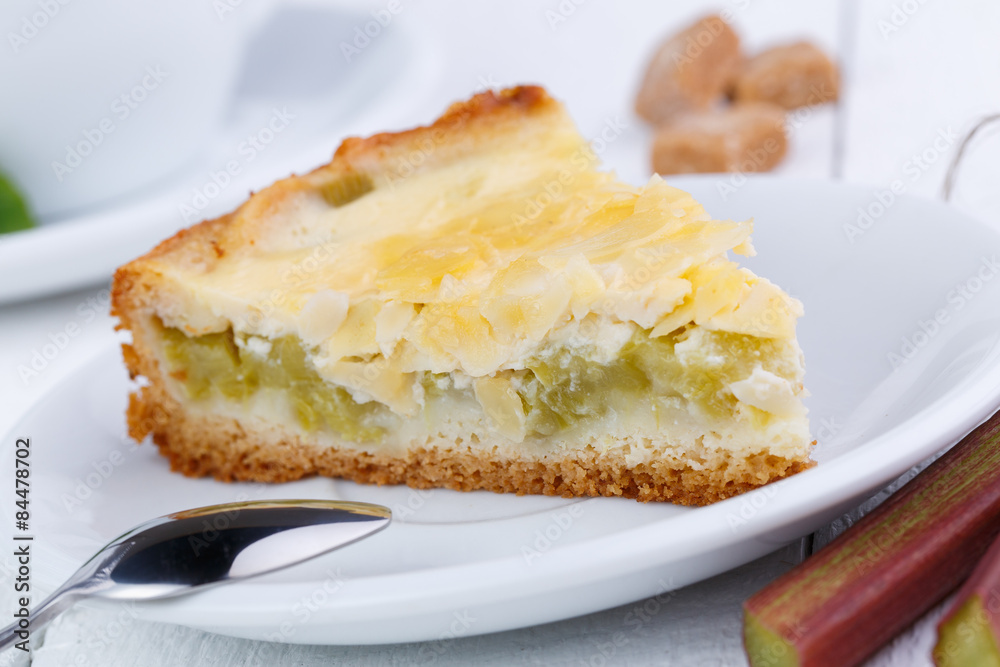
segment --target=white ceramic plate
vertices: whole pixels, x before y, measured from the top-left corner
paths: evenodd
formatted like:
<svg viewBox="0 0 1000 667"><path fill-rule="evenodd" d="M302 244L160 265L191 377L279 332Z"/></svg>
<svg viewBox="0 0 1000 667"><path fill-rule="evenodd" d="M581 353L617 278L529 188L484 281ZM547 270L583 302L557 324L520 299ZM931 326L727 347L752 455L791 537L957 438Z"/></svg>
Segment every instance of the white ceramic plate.
<svg viewBox="0 0 1000 667"><path fill-rule="evenodd" d="M306 643L377 643L428 640L490 632L558 620L633 601L702 579L760 556L832 519L919 461L962 437L1000 404L1000 302L994 252L1000 251L1000 236L990 228L939 203L902 196L882 211L868 190L827 183L757 177L724 197L715 177L676 180L695 193L717 217L756 218L755 242L760 254L748 264L790 290L806 304L799 337L806 352L813 432L819 439L816 468L747 495L699 509L612 499L577 500L370 487L319 478L285 485L226 484L175 476L150 445L134 446L122 434L127 381L116 351L111 349L51 393L2 442L1 479L11 479L14 437L31 437L32 521L36 585L53 587L104 542L144 519L184 508L244 498L319 497L379 502L395 510L393 526L369 539L279 575L135 608L141 618L181 624L238 636ZM850 242L843 225L857 225L860 207L873 211L872 223ZM4 527L12 525L12 502L2 502Z"/></svg>
<svg viewBox="0 0 1000 667"><path fill-rule="evenodd" d="M109 280L116 267L143 253L184 226L228 212L243 202L248 194L290 174L327 162L344 136L370 133L405 122L432 92L441 70L435 45L422 38L414 21L398 23L347 63L332 35L350 35L353 27L372 20L370 15L331 7L293 6L277 11L251 45L225 127L219 129L210 145L177 175L124 198L114 200L101 207L56 220L44 220L36 229L0 236L0 304L83 287Z"/></svg>

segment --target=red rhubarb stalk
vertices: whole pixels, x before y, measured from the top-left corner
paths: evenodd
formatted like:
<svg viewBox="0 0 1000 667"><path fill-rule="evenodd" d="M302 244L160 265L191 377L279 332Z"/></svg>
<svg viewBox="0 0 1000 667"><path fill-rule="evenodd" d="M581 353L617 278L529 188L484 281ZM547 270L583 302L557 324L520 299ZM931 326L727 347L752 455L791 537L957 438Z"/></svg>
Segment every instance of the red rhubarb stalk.
<svg viewBox="0 0 1000 667"><path fill-rule="evenodd" d="M969 575L1000 529L1000 413L996 414L905 486L824 549L750 598L744 605L744 641L752 667L856 666L953 590Z"/></svg>
<svg viewBox="0 0 1000 667"><path fill-rule="evenodd" d="M938 626L938 640L933 653L934 663L940 667L961 667L971 665L979 667L1000 667L1000 539L996 539L958 594Z"/></svg>

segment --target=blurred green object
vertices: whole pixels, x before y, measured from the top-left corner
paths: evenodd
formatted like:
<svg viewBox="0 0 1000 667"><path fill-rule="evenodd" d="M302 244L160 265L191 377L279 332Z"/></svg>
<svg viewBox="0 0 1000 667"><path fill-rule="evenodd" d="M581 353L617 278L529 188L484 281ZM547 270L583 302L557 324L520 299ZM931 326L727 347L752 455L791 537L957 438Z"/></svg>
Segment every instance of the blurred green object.
<svg viewBox="0 0 1000 667"><path fill-rule="evenodd" d="M34 223L23 197L11 182L0 173L0 234L33 228Z"/></svg>

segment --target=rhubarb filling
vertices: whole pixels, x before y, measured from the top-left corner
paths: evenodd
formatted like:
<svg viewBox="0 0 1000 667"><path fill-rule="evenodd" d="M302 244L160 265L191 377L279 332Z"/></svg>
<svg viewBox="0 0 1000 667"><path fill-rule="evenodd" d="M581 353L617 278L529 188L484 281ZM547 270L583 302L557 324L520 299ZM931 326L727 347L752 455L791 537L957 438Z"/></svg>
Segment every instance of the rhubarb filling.
<svg viewBox="0 0 1000 667"><path fill-rule="evenodd" d="M485 420L512 442L542 438L605 422L624 423L666 419L681 412L707 423L727 417L764 431L774 415L797 409L795 385L801 372L793 342L685 326L656 338L638 327L612 359L593 359L563 347L527 358L523 368L500 370L489 376L469 377L463 374L416 371L399 375L418 408L415 414L402 413L357 389L364 379L384 372L386 361L377 354L360 364L354 388L326 380L311 358L313 351L290 335L267 341L232 331L190 336L177 329L158 324L168 371L189 401L225 400L236 404L245 403L261 390L281 390L300 427L307 432L326 431L351 442L377 444L400 427L403 420L425 417L449 404L477 405ZM787 401L765 396L753 385L760 376L786 388Z"/></svg>

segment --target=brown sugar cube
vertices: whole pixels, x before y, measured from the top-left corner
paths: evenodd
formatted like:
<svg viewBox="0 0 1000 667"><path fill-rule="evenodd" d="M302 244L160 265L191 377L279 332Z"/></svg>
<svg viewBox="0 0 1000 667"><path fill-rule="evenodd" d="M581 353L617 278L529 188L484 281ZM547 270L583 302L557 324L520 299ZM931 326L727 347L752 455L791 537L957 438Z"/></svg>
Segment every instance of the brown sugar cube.
<svg viewBox="0 0 1000 667"><path fill-rule="evenodd" d="M650 62L636 100L636 113L656 125L682 113L707 109L727 91L738 72L741 62L739 38L726 21L717 15L710 15L700 20L663 43Z"/></svg>
<svg viewBox="0 0 1000 667"><path fill-rule="evenodd" d="M820 49L807 41L771 48L748 60L744 65L735 83L733 95L736 102L752 101L770 102L786 109L819 104L837 99L839 92L839 75L837 67Z"/></svg>
<svg viewBox="0 0 1000 667"><path fill-rule="evenodd" d="M652 158L653 171L663 174L729 172L757 172L770 170L782 160L787 150L784 110L774 105L759 103L749 103L722 110L688 114L658 129L653 145Z"/></svg>

